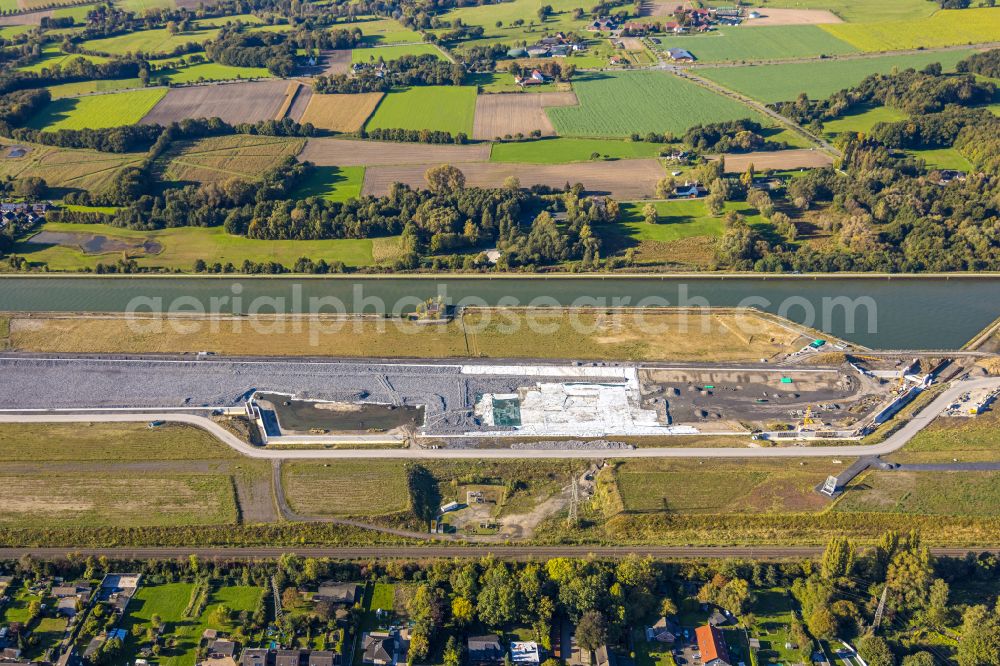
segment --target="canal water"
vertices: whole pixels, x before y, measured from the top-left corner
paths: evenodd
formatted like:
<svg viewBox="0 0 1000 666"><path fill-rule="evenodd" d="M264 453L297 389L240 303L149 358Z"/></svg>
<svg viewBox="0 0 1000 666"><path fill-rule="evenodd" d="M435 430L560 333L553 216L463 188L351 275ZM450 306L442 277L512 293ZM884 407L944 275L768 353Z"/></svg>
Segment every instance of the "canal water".
<svg viewBox="0 0 1000 666"><path fill-rule="evenodd" d="M440 295L447 302L458 305L635 307L652 306L718 307L753 306L874 349L944 349L960 347L1000 315L1000 278L847 278L825 279L791 278L644 278L622 277L551 278L371 277L330 278L178 277L24 277L0 277L0 311L180 312L261 313L358 312L396 314L410 311L422 300Z"/></svg>

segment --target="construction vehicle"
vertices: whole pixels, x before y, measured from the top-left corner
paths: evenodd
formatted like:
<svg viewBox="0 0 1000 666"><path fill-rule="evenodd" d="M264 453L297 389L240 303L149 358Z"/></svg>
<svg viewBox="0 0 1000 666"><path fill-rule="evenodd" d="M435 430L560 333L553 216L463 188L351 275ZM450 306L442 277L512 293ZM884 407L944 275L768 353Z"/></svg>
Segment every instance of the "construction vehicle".
<svg viewBox="0 0 1000 666"><path fill-rule="evenodd" d="M799 431L808 430L812 430L811 426L817 425L818 421L812 417L812 407L810 404L806 409L799 427Z"/></svg>

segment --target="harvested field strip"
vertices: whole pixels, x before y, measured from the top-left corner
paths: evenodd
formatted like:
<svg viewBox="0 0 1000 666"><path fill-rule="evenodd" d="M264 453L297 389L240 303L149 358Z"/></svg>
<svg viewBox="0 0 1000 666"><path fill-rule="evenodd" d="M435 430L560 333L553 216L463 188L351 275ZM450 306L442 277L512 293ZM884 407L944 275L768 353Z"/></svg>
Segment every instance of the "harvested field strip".
<svg viewBox="0 0 1000 666"><path fill-rule="evenodd" d="M577 96L571 92L547 92L545 93L512 93L481 95L477 96L473 136L477 139L495 139L520 134L527 135L534 130L540 130L543 136L553 136L555 131L544 109L551 107L578 105Z"/></svg>
<svg viewBox="0 0 1000 666"><path fill-rule="evenodd" d="M312 93L298 122L313 124L316 128L345 133L358 131L373 113L384 93L338 94L320 94Z"/></svg>
<svg viewBox="0 0 1000 666"><path fill-rule="evenodd" d="M314 93L311 85L301 85L298 90L286 114L287 117L297 122L301 122L303 116L310 103Z"/></svg>
<svg viewBox="0 0 1000 666"><path fill-rule="evenodd" d="M289 81L285 93L285 98L275 115L275 120L282 120L286 116L294 101L301 87L303 87L301 83L293 80L294 81Z"/></svg>
<svg viewBox="0 0 1000 666"><path fill-rule="evenodd" d="M786 25L812 25L838 23L843 23L842 19L832 12L824 9L785 9L768 7L757 11L761 14L759 18L751 20L744 24L747 27L775 26Z"/></svg>
<svg viewBox="0 0 1000 666"><path fill-rule="evenodd" d="M647 198L653 195L657 181L665 174L658 160L646 159L642 160L622 160L611 163L598 162L563 165L513 164L499 163L473 163L460 165L469 186L492 187L510 177L518 178L523 188L538 184L560 188L566 184L583 183L588 192L599 194L608 194L619 199L634 199ZM385 166L367 168L363 194L384 195L393 182L402 182L418 188L425 187L424 175L426 165L393 167Z"/></svg>
<svg viewBox="0 0 1000 666"><path fill-rule="evenodd" d="M726 154L725 159L725 169L727 173L740 173L745 172L748 166L752 164L756 170L779 170L805 168L819 168L833 165L833 158L827 153L817 150L800 149L802 150L791 150L734 154Z"/></svg>
<svg viewBox="0 0 1000 666"><path fill-rule="evenodd" d="M189 118L205 118L218 117L231 124L256 122L274 119L285 100L288 82L280 80L261 81L174 88L142 119L142 123L166 125Z"/></svg>
<svg viewBox="0 0 1000 666"><path fill-rule="evenodd" d="M494 162L502 162L550 164L590 161L594 160L595 153L601 158L619 159L657 157L663 146L646 142L635 142L610 139L552 138L542 140L493 143L490 160Z"/></svg>
<svg viewBox="0 0 1000 666"><path fill-rule="evenodd" d="M968 9L942 10L926 18L911 20L861 24L849 23L822 26L823 30L863 51L883 51L993 42L1000 40L1000 8L970 8Z"/></svg>
<svg viewBox="0 0 1000 666"><path fill-rule="evenodd" d="M667 131L680 135L694 124L726 121L749 117L767 124L762 117L742 104L665 72L651 71L586 74L573 84L580 103L577 107L552 108L545 110L559 135L567 136L628 136L633 133L662 132Z"/></svg>
<svg viewBox="0 0 1000 666"><path fill-rule="evenodd" d="M389 165L434 165L444 163L487 162L490 157L490 144L464 145L443 145L400 143L324 138L312 138L307 140L306 146L299 155L300 160L312 162L320 166L366 166Z"/></svg>
<svg viewBox="0 0 1000 666"><path fill-rule="evenodd" d="M918 69L935 62L941 63L945 71L953 70L957 62L971 55L972 50L955 50L953 51L818 61L814 62L736 67L702 68L697 71L699 75L717 82L726 87L766 103L794 100L802 92L815 99L824 98L840 90L857 84L871 74L889 72L896 68L902 69L913 67Z"/></svg>
<svg viewBox="0 0 1000 666"><path fill-rule="evenodd" d="M4 510L0 516L0 526L71 527L84 523L91 527L115 526L120 527L204 525L235 523L236 507L233 485L230 477L195 475L164 475L146 474L130 478L109 474L89 474L85 476L69 473L7 476L0 477L0 483L11 494L4 500Z"/></svg>

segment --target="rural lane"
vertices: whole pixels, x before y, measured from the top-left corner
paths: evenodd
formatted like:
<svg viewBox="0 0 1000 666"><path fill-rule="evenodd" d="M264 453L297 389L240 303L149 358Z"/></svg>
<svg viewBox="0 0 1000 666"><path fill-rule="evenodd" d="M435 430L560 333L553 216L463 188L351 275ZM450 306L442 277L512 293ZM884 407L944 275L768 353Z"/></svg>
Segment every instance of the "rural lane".
<svg viewBox="0 0 1000 666"><path fill-rule="evenodd" d="M380 449L265 449L248 444L206 416L174 412L126 412L66 413L60 412L0 413L0 423L39 423L146 422L155 420L188 424L204 429L235 450L250 458L274 460L387 459L532 459L573 458L577 459L610 458L778 458L879 456L894 452L903 446L948 407L961 393L980 388L1000 388L1000 377L991 377L972 380L956 381L916 415L883 442L872 445L765 447L676 448L658 447L627 449L434 449L420 447Z"/></svg>

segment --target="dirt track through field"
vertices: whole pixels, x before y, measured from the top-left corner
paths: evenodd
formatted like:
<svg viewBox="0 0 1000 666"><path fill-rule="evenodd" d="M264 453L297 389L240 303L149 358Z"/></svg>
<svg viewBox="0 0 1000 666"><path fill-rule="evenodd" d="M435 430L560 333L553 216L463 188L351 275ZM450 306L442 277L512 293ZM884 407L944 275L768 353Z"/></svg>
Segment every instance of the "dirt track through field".
<svg viewBox="0 0 1000 666"><path fill-rule="evenodd" d="M528 136L532 130L540 130L544 136L554 136L555 131L545 111L546 107L567 106L575 106L579 103L574 92L548 92L544 93L510 93L481 95L477 96L473 135L475 139L492 139L520 133Z"/></svg>
<svg viewBox="0 0 1000 666"><path fill-rule="evenodd" d="M620 199L634 199L650 197L654 194L656 183L665 173L656 159L607 161L557 165L481 163L473 163L458 165L466 177L467 186L480 187L499 187L508 176L518 177L523 188L537 184L559 188L579 182L584 184L587 191L594 194L608 194ZM405 183L418 188L427 187L423 176L428 165L371 167L366 170L363 193L379 195L387 193L391 184L397 182Z"/></svg>
<svg viewBox="0 0 1000 666"><path fill-rule="evenodd" d="M35 26L40 25L42 18L50 18L54 16L54 9L48 9L28 13L4 16L0 16L0 26L29 25Z"/></svg>
<svg viewBox="0 0 1000 666"><path fill-rule="evenodd" d="M730 173L743 173L751 163L758 172L766 169L775 170L805 168L817 168L833 165L833 158L826 153L818 150L798 149L769 152L759 152L740 154L729 154L725 156L725 172Z"/></svg>
<svg viewBox="0 0 1000 666"><path fill-rule="evenodd" d="M142 119L141 123L166 125L189 118L205 118L218 117L229 123L249 123L274 119L286 98L288 82L278 79L273 80L174 88Z"/></svg>
<svg viewBox="0 0 1000 666"><path fill-rule="evenodd" d="M745 24L747 27L762 26L805 25L812 25L838 23L843 23L842 19L829 10L817 9L799 9L761 8L756 10L761 14L760 18L748 20Z"/></svg>
<svg viewBox="0 0 1000 666"><path fill-rule="evenodd" d="M490 144L464 145L437 145L431 144L382 142L326 138L308 139L305 149L299 155L300 160L312 162L320 166L434 165L448 163L485 162L489 160L491 148Z"/></svg>

